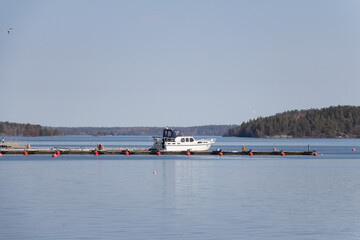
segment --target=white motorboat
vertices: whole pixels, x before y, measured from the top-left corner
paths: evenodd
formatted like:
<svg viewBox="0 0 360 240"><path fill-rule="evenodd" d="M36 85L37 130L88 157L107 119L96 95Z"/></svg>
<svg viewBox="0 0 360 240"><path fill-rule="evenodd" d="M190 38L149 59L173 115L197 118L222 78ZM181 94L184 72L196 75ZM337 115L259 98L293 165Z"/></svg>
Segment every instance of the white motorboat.
<svg viewBox="0 0 360 240"><path fill-rule="evenodd" d="M215 139L204 139L196 140L191 136L183 136L183 134L176 130L169 128L164 128L162 137L153 137L154 143L151 149L159 151L205 151L209 149L215 141Z"/></svg>

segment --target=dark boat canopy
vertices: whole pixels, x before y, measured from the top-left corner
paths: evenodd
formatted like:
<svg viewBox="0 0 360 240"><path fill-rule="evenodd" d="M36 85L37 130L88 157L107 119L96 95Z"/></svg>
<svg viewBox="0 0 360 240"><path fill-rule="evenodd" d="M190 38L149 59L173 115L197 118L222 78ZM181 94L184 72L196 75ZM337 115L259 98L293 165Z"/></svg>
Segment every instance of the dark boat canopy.
<svg viewBox="0 0 360 240"><path fill-rule="evenodd" d="M180 136L184 136L183 135L180 131L171 129L169 128L167 128L163 130L163 137L166 138L175 138Z"/></svg>

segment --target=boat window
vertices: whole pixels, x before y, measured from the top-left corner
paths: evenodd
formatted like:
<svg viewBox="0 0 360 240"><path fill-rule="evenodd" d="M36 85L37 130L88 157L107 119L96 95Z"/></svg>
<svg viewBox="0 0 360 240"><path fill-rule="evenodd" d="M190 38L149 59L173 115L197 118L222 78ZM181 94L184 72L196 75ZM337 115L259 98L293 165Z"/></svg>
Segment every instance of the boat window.
<svg viewBox="0 0 360 240"><path fill-rule="evenodd" d="M173 136L173 130L169 129L165 129L163 132L163 137L166 138L172 138Z"/></svg>
<svg viewBox="0 0 360 240"><path fill-rule="evenodd" d="M190 138L190 142L194 142L194 138Z"/></svg>
<svg viewBox="0 0 360 240"><path fill-rule="evenodd" d="M181 138L181 142L185 142L185 139L183 138Z"/></svg>
<svg viewBox="0 0 360 240"><path fill-rule="evenodd" d="M186 142L189 142L189 138L186 138Z"/></svg>
<svg viewBox="0 0 360 240"><path fill-rule="evenodd" d="M181 132L176 130L173 131L173 136L171 137L176 137L183 136Z"/></svg>

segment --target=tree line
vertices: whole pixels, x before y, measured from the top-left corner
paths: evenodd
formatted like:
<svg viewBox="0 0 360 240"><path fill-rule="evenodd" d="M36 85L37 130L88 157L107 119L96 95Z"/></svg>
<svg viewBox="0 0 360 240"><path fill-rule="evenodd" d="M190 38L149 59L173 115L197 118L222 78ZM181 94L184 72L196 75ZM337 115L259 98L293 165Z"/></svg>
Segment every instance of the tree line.
<svg viewBox="0 0 360 240"><path fill-rule="evenodd" d="M58 129L51 128L49 127L43 127L39 125L35 125L27 123L28 124L16 123L9 122L5 121L7 122L0 122L0 135L3 136L31 136L29 137L36 136L53 136L60 135L60 133Z"/></svg>
<svg viewBox="0 0 360 240"><path fill-rule="evenodd" d="M223 136L250 137L284 137L307 138L355 138L360 137L360 107L354 106L335 106L327 108L304 110L297 110L281 113L268 117L261 117L243 123L239 126L231 129L226 132Z"/></svg>
<svg viewBox="0 0 360 240"><path fill-rule="evenodd" d="M128 135L151 136L161 136L162 134L163 127L75 127L77 128L69 127L58 127L60 132L65 135L95 135L93 136L110 135L114 136L117 135ZM221 136L230 129L237 125L205 125L203 126L181 127L170 127L177 130L178 130L185 135L202 136Z"/></svg>
<svg viewBox="0 0 360 240"><path fill-rule="evenodd" d="M113 135L111 136L120 135L159 136L163 135L162 134L163 127L56 127L58 128L50 127L45 127L38 125L18 123L4 122L0 122L0 136L46 136L69 135L92 135L96 136ZM202 136L221 136L231 128L235 127L237 125L203 125L205 126L181 127L172 127L180 131L185 135Z"/></svg>

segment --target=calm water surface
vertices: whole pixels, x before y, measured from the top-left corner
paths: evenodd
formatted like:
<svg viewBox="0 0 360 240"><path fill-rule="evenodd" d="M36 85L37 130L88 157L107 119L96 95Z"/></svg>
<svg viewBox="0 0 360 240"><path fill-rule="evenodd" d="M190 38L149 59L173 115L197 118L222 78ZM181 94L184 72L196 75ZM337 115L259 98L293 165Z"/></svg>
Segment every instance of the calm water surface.
<svg viewBox="0 0 360 240"><path fill-rule="evenodd" d="M217 141L212 149L240 150L242 144L254 150L270 150L274 147L285 150L298 150L317 149L319 156L252 156L122 156L62 155L55 159L50 156L36 155L29 156L13 155L3 155L0 159L0 239L360 239L360 143L359 139L246 139L216 137ZM23 143L31 143L31 147L94 147L99 143L112 147L148 148L151 144L152 137L107 137L73 136L67 137L12 138L6 139ZM353 153L352 148L359 148Z"/></svg>

